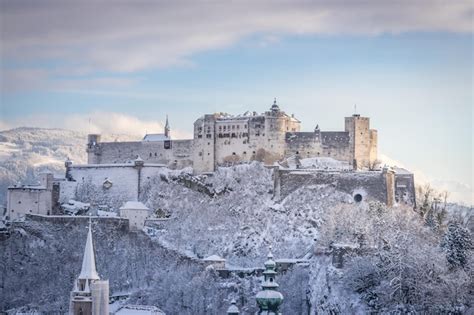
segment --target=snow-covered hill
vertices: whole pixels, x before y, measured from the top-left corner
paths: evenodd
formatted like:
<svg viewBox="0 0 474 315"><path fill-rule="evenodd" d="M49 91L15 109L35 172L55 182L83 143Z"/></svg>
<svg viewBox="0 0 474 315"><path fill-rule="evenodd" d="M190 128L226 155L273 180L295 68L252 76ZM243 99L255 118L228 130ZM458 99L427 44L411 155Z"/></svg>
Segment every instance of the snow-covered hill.
<svg viewBox="0 0 474 315"><path fill-rule="evenodd" d="M77 163L85 163L87 158L85 150L85 146L87 142L87 133L61 129L23 128L14 129L0 132L0 206L6 204L6 190L8 186L20 182L30 183L35 181L38 174L44 171L51 171L59 176L64 176L64 161L68 158ZM130 136L124 135L103 135L104 141L125 140L129 140L134 139Z"/></svg>

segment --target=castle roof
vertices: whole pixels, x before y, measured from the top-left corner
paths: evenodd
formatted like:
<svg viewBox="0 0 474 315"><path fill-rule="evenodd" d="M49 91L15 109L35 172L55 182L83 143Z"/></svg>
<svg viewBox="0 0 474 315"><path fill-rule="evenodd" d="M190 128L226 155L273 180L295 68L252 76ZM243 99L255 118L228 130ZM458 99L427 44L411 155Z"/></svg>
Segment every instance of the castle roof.
<svg viewBox="0 0 474 315"><path fill-rule="evenodd" d="M146 134L142 141L147 141L145 142L154 141L163 141L170 140L172 139L168 137L164 134Z"/></svg>
<svg viewBox="0 0 474 315"><path fill-rule="evenodd" d="M131 210L129 209L136 210L149 210L149 208L145 206L142 202L134 201L128 201L124 203L124 205L119 209L122 210L126 210L124 209Z"/></svg>
<svg viewBox="0 0 474 315"><path fill-rule="evenodd" d="M99 280L100 278L97 272L96 268L94 250L92 238L91 223L89 220L89 227L86 244L84 252L82 265L81 272L78 278L81 279Z"/></svg>

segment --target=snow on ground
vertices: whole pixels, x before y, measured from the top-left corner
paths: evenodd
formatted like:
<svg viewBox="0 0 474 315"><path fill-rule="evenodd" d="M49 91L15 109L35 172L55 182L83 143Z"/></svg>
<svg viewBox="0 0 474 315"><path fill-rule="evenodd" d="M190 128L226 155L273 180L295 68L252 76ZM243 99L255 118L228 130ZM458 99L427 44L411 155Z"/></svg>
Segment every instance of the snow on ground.
<svg viewBox="0 0 474 315"><path fill-rule="evenodd" d="M165 209L173 219L168 222L166 231L159 234L159 239L182 252L191 250L199 259L215 254L227 259L229 264L244 267L255 267L256 262L263 262L269 246L273 246L276 257L287 258L302 258L311 250L314 240L318 235L318 228L321 223L321 214L330 210L334 204L351 201L350 196L336 191L330 186L315 186L302 188L289 196L279 205L272 200L272 170L266 168L260 163L255 163L225 168L219 168L215 174L204 179L205 183L218 191L227 191L213 198L173 182L158 181L147 196L147 206L153 209Z"/></svg>

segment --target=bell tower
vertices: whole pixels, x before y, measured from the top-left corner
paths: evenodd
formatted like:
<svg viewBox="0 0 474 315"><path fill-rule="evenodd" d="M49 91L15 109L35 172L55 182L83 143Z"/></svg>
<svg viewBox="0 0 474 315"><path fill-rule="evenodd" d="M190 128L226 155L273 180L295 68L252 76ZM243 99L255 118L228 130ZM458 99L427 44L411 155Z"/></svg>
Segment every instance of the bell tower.
<svg viewBox="0 0 474 315"><path fill-rule="evenodd" d="M74 287L70 297L70 304L69 315L108 315L109 313L108 305L109 299L109 285L108 280L101 280L97 272L96 268L94 250L92 236L92 229L91 220L89 217L89 228L85 247L84 251L81 271L74 283Z"/></svg>

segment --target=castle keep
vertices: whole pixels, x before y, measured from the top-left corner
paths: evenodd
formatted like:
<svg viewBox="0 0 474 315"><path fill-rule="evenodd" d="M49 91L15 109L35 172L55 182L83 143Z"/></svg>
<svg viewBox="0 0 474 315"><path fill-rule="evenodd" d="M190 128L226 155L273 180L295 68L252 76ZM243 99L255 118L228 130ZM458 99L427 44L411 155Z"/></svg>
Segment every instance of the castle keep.
<svg viewBox="0 0 474 315"><path fill-rule="evenodd" d="M356 114L345 118L345 130L336 132L321 131L318 126L311 132L300 132L300 120L281 111L275 100L270 109L263 114L247 113L237 116L232 116L223 113L207 114L195 121L193 139L185 140L172 140L168 120L163 134L147 134L142 141L128 142L100 142L100 135L89 135L87 144L88 164L111 164L128 162L140 157L146 163L159 164L176 169L192 166L196 173L212 172L218 167L257 160L269 165L291 157L305 158L314 157L330 157L337 160L349 162L355 170L371 168L377 159L377 131L370 128L370 119Z"/></svg>

